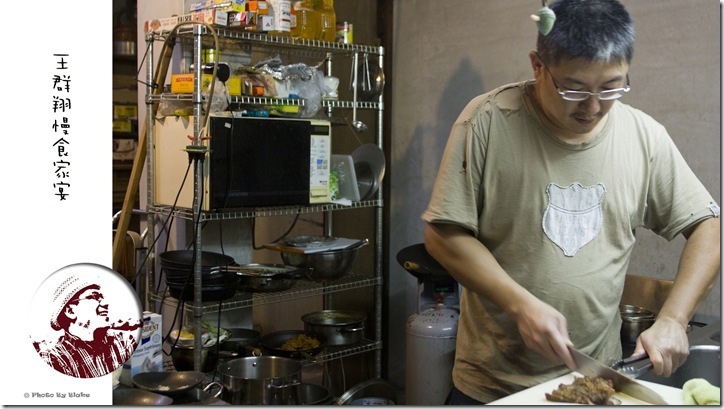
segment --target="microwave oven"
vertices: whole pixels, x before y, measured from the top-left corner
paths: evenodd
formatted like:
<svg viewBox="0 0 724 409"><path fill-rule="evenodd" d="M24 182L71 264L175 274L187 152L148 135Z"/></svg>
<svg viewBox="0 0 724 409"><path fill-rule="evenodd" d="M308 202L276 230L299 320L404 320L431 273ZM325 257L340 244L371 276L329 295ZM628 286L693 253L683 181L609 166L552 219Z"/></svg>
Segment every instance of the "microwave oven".
<svg viewBox="0 0 724 409"><path fill-rule="evenodd" d="M313 204L331 202L330 177L331 141L331 125L329 121L314 119L210 116L207 128L208 137L202 141L208 149L205 159L199 164L203 166L202 210L211 211L238 208ZM193 118L168 117L156 122L155 129L155 196L157 204L189 208L193 207L193 166L189 167L185 183L183 182L189 161L185 147L191 143L188 136L193 134Z"/></svg>

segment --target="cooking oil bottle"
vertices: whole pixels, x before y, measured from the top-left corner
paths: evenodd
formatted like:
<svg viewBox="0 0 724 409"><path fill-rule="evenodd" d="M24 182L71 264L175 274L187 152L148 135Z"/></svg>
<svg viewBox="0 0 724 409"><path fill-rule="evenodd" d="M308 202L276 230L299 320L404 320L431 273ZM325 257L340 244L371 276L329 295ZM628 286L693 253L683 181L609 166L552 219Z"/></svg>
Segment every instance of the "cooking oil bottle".
<svg viewBox="0 0 724 409"><path fill-rule="evenodd" d="M320 21L321 29L321 40L331 42L335 42L336 38L336 17L333 0L314 0L314 2L321 7L316 9L321 11Z"/></svg>
<svg viewBox="0 0 724 409"><path fill-rule="evenodd" d="M291 35L297 38L314 39L312 40L321 39L321 29L320 24L321 20L320 13L313 8L312 0L296 0L292 7L292 20Z"/></svg>

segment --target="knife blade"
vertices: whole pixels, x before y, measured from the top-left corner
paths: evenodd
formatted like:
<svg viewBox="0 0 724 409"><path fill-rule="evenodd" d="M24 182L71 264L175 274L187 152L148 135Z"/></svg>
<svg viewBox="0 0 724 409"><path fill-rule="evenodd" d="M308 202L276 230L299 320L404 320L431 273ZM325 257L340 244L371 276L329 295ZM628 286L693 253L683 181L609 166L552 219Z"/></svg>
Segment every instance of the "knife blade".
<svg viewBox="0 0 724 409"><path fill-rule="evenodd" d="M613 381L615 391L621 392L639 400L656 405L669 405L659 394L629 377L618 372L589 356L569 346L569 348L577 367L577 371L584 375L591 377L599 377Z"/></svg>

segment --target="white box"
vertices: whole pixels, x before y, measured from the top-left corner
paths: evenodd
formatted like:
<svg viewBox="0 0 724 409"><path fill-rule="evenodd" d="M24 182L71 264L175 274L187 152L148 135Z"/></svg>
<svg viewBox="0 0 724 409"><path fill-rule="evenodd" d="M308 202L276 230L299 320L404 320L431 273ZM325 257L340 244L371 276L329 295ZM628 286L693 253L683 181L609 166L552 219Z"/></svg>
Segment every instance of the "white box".
<svg viewBox="0 0 724 409"><path fill-rule="evenodd" d="M120 382L125 385L132 386L132 377L141 372L163 372L163 363L162 342L163 338L162 327L162 315L146 311L143 314L143 327L140 341L132 355L123 365L123 370L120 378Z"/></svg>

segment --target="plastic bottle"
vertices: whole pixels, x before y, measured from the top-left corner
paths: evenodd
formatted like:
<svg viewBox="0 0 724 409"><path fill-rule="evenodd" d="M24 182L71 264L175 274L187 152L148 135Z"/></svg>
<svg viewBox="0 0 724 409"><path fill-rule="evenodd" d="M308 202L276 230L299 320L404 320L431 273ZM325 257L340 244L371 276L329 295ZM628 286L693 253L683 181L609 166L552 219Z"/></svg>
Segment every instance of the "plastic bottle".
<svg viewBox="0 0 724 409"><path fill-rule="evenodd" d="M321 32L320 40L331 42L335 42L336 38L336 14L334 8L334 4L333 0L316 0L317 3L321 3L321 14L320 18Z"/></svg>
<svg viewBox="0 0 724 409"><path fill-rule="evenodd" d="M313 8L312 0L299 0L294 2L292 9L292 22L291 35L296 38L315 39L320 39L321 35L320 22L320 13Z"/></svg>
<svg viewBox="0 0 724 409"><path fill-rule="evenodd" d="M272 16L274 25L274 29L269 31L270 34L279 35L290 35L291 27L291 4L290 0L269 0L270 12Z"/></svg>

